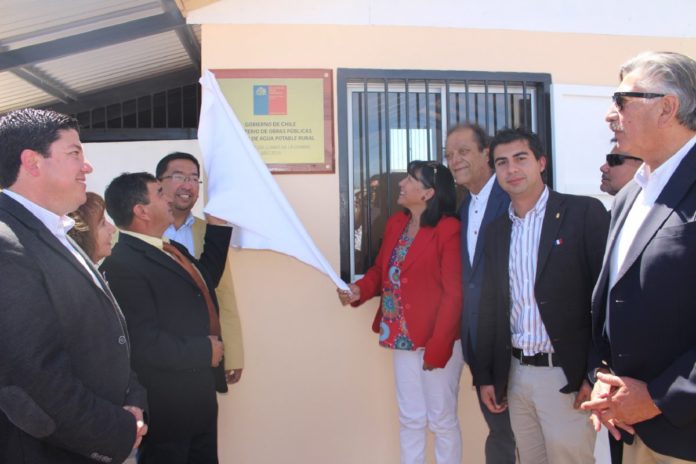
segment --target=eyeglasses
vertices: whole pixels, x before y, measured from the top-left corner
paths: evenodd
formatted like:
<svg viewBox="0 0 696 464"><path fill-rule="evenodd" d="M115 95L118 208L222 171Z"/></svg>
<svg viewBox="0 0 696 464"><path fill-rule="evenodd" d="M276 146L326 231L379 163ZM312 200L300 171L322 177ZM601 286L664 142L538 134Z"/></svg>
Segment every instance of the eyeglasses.
<svg viewBox="0 0 696 464"><path fill-rule="evenodd" d="M642 98L651 99L655 98L664 97L666 94L656 93L634 92L615 92L612 96L612 100L618 110L621 111L623 110L626 102L626 98Z"/></svg>
<svg viewBox="0 0 696 464"><path fill-rule="evenodd" d="M196 184L203 184L198 175L186 176L182 174L171 174L173 175L163 176L159 180L170 179L175 182L179 183L183 183L190 182Z"/></svg>
<svg viewBox="0 0 696 464"><path fill-rule="evenodd" d="M641 159L633 156L622 154L606 154L606 163L611 167L619 166L623 164L626 159L630 159L639 161L643 162Z"/></svg>

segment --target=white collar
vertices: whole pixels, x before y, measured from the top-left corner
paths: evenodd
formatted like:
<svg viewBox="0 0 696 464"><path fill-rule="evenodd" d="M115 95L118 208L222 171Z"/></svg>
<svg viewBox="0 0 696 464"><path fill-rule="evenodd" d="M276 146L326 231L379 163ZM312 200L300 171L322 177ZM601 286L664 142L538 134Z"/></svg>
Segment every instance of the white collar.
<svg viewBox="0 0 696 464"><path fill-rule="evenodd" d="M22 195L15 192L9 189L6 189L2 192L19 203L32 213L35 217L47 227L52 234L65 236L66 233L75 225L75 221L67 215L60 216L33 202Z"/></svg>
<svg viewBox="0 0 696 464"><path fill-rule="evenodd" d="M646 200L654 202L662 191L678 167L681 162L696 143L696 134L673 155L669 158L653 172L646 163L643 163L636 172L634 176L635 182L643 189Z"/></svg>
<svg viewBox="0 0 696 464"><path fill-rule="evenodd" d="M483 199L487 198L490 194L495 180L495 175L491 175L487 182L478 194L474 194L470 192L472 199L476 200Z"/></svg>

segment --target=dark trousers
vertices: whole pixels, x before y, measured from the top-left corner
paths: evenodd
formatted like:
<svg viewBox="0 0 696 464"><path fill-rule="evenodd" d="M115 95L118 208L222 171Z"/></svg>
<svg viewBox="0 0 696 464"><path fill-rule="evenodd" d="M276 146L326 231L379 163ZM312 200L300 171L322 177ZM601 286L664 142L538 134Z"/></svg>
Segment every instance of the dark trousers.
<svg viewBox="0 0 696 464"><path fill-rule="evenodd" d="M207 432L188 437L182 440L172 442L156 443L152 443L148 441L146 435L143 441L138 454L138 464L218 464L217 447L217 420Z"/></svg>
<svg viewBox="0 0 696 464"><path fill-rule="evenodd" d="M623 450L623 440L617 440L607 431L609 438L609 444L611 459L612 464L622 464Z"/></svg>
<svg viewBox="0 0 696 464"><path fill-rule="evenodd" d="M507 409L500 413L492 413L481 400L480 390L477 386L477 394L481 411L489 429L489 433L485 445L485 455L487 464L515 464L516 456L516 448L515 441L510 421L509 412Z"/></svg>
<svg viewBox="0 0 696 464"><path fill-rule="evenodd" d="M515 440L510 421L509 410L507 409L500 413L492 413L481 400L480 389L477 385L476 390L480 408L489 430L485 445L485 450L486 464L516 464L516 447ZM471 344L472 338L471 335L468 339L468 360L470 369L473 375L475 359L474 350Z"/></svg>

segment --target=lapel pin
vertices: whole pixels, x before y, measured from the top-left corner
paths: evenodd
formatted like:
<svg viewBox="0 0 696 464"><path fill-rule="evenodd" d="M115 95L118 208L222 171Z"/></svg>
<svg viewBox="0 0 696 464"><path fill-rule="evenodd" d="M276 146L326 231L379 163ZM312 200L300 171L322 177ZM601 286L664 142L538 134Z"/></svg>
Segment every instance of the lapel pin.
<svg viewBox="0 0 696 464"><path fill-rule="evenodd" d="M558 219L560 218L560 213L556 213L556 214L555 218Z"/></svg>
<svg viewBox="0 0 696 464"><path fill-rule="evenodd" d="M555 241L555 245L559 246L563 244L563 240L564 239L560 238L556 240Z"/></svg>

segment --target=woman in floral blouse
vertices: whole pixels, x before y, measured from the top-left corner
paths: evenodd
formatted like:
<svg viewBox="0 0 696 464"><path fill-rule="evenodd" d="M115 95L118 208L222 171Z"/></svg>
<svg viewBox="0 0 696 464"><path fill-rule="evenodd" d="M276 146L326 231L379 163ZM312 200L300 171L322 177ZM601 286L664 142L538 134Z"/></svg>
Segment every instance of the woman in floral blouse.
<svg viewBox="0 0 696 464"><path fill-rule="evenodd" d="M357 306L380 294L381 300L372 328L379 333L379 345L393 350L397 398L400 414L401 464L425 464L426 426L434 433L436 462L440 464L460 464L462 456L461 434L457 414L457 402L460 376L463 365L459 334L462 300L460 246L460 224L455 215L456 196L454 180L447 167L432 161L412 161L408 166L408 174L399 184L398 204L404 207L404 211L394 214L387 223L381 248L375 262L362 279L350 285L350 292L337 291L342 303Z"/></svg>

